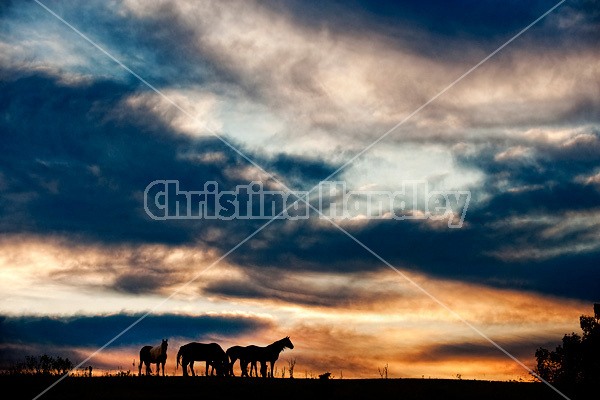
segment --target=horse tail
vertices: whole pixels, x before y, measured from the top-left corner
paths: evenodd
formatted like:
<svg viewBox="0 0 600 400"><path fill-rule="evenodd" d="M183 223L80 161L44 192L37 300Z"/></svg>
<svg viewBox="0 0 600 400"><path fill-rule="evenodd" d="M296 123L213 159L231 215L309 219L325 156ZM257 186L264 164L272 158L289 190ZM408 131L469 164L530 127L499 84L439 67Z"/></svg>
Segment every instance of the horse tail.
<svg viewBox="0 0 600 400"><path fill-rule="evenodd" d="M176 361L177 359L176 366L176 372L178 368L178 367L180 364L180 360L182 356L182 349L180 348L177 354Z"/></svg>
<svg viewBox="0 0 600 400"><path fill-rule="evenodd" d="M141 376L142 366L143 362L142 351L140 351L140 360L138 366L139 373L138 376Z"/></svg>

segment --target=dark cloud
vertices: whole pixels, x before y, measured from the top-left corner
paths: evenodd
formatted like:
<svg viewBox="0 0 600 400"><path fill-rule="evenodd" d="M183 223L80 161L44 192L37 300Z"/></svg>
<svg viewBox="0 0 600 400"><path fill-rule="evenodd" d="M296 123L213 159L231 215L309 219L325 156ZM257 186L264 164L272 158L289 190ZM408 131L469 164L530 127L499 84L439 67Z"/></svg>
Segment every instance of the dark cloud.
<svg viewBox="0 0 600 400"><path fill-rule="evenodd" d="M396 301L403 295L398 292L399 286L394 282L372 284L367 275L347 273L343 280L332 278L319 280L317 276L308 277L294 274L288 269L261 268L263 269L246 270L243 277L232 279L223 279L211 282L202 289L202 293L207 296L216 295L227 298L264 299L298 305L331 307L353 309L367 309L375 307L381 307L387 302Z"/></svg>
<svg viewBox="0 0 600 400"><path fill-rule="evenodd" d="M399 354L397 358L409 361L421 361L423 360L439 362L464 359L467 360L480 359L491 360L489 359L507 360L507 356L497 348L490 343L486 342L474 342L465 342L434 344L415 352ZM531 338L519 338L512 340L497 341L495 342L515 357L522 360L528 360L532 358L536 349L540 347L553 348L560 343L560 339L558 340L546 337L535 336Z"/></svg>
<svg viewBox="0 0 600 400"><path fill-rule="evenodd" d="M508 181L510 185L517 186L521 185L546 184L571 185L572 181L580 175L593 175L599 166L600 161L597 155L600 151L600 135L597 130L591 129L570 139L557 143L549 143L541 140L513 139L506 139L501 143L489 143L476 146L476 152L466 155L455 151L455 159L458 165L468 168L476 168L486 174L486 191L498 185L499 181ZM513 147L522 147L525 154L506 157L500 157ZM579 190L587 190L583 184L579 184Z"/></svg>
<svg viewBox="0 0 600 400"><path fill-rule="evenodd" d="M473 188L473 199L467 212L466 224L460 229L437 228L423 221L374 221L345 227L357 238L398 268L421 272L448 279L456 279L498 287L523 289L593 301L599 296L597 261L600 255L596 235L598 224L586 224L587 215L593 218L600 208L600 192L597 187L576 179L581 175L590 176L600 167L599 160L594 156L597 137L595 133L582 136L563 144L538 146L526 159L503 160L495 157L507 147L485 147L467 157L458 157L457 162L468 168L481 170L485 177L481 187ZM272 267L292 270L296 268L318 271L350 272L385 268L367 252L329 224L313 224L297 221L291 230L277 229L277 235L269 229L258 239L268 243L268 247L232 254L231 259L248 268ZM243 290L231 283L210 288L226 295L280 297L278 293L250 287ZM307 295L311 293L308 289L301 292ZM555 229L562 224L564 229Z"/></svg>
<svg viewBox="0 0 600 400"><path fill-rule="evenodd" d="M52 80L42 76L34 76L3 83L3 91L9 95L1 100L0 107L5 117L2 121L2 137L5 153L0 165L3 174L8 181L3 190L3 210L7 211L3 216L2 224L5 232L30 231L90 235L107 240L123 240L133 239L178 242L189 240L188 233L163 226L161 230L149 229L149 221L140 214L139 196L145 185L158 177L164 177L179 169L174 155L183 142L168 137L169 129L154 120L148 129L134 123L124 126L117 122L103 121L112 103L118 100L131 89L113 83L100 82L86 88L70 88L57 86ZM28 201L16 202L6 200L15 195L28 195ZM11 223L10 216L16 212L21 216L20 223ZM153 165L158 167L150 168L146 160L152 160Z"/></svg>
<svg viewBox="0 0 600 400"><path fill-rule="evenodd" d="M600 193L595 186L576 181L576 176L593 174L600 165L598 159L593 156L597 138L594 134L559 145L543 145L525 160L497 160L496 156L507 147L486 147L468 157L458 157L457 162L468 168L481 170L485 177L482 187L473 188L473 199L467 212L466 225L456 230L433 227L422 221L371 221L365 224L347 227L351 233L396 266L444 277L503 287L514 287L591 300L597 297L600 289L597 284L598 273L594 266L598 257L595 234L598 225L584 225L576 222L578 215L595 214L600 207ZM298 221L288 235L279 229L277 235L265 232L267 248L231 255L241 265L258 268L268 266L292 269L296 266L303 269L346 272L378 268L380 264L343 234L326 224L315 225ZM543 233L556 227L557 222L574 225L550 235ZM581 245L592 246L590 250L577 250ZM499 258L497 253L506 253L506 258ZM488 199L480 200L483 193L488 194ZM506 190L526 186L524 190ZM508 188L500 186L503 181Z"/></svg>
<svg viewBox="0 0 600 400"><path fill-rule="evenodd" d="M379 22L379 29L389 29L407 24L413 28L421 28L422 30L445 36L457 36L469 34L484 37L506 32L530 22L553 5L551 1L538 1L525 5L517 1L504 2L493 1L477 4L467 1L449 3L442 1L412 1L398 2L376 1L329 2L325 4L318 2L287 1L282 3L304 23L318 25L331 21L339 23L346 17L350 20L346 30L355 27L362 30L369 29L377 29L375 22Z"/></svg>
<svg viewBox="0 0 600 400"><path fill-rule="evenodd" d="M154 222L143 210L143 191L150 182L160 179L179 179L182 190L200 190L206 181L216 181L224 191L249 182L235 175L235 171L245 169L249 164L215 138L192 139L175 133L166 125L149 114L138 110L126 119L115 117L114 105L137 89L137 85L124 85L103 81L84 87L66 87L45 76L35 75L1 83L4 97L0 101L0 112L5 117L0 121L1 137L4 152L0 165L3 178L0 223L4 233L20 233L63 234L104 243L135 242L154 242L172 244L197 242L199 233L216 222L198 221ZM332 171L325 163L280 155L273 164L280 179L286 180L286 173L295 181L314 181L317 174ZM223 160L209 163L196 163L178 155L191 153L200 155L216 151L226 154ZM258 223L250 221L238 223L234 231L248 235ZM266 160L250 155L260 163L267 164ZM220 221L215 223L224 227L232 223ZM234 173L224 174L225 167Z"/></svg>
<svg viewBox="0 0 600 400"><path fill-rule="evenodd" d="M150 274L147 272L142 273L125 273L118 276L117 277L111 286L114 290L126 293L133 294L151 293L156 291L161 288L164 288L169 282L171 274L167 272L162 274Z"/></svg>
<svg viewBox="0 0 600 400"><path fill-rule="evenodd" d="M143 315L141 313L135 314L120 313L116 314L91 316L77 315L68 317L38 316L0 316L0 368L9 368L17 362L23 362L26 356L39 356L43 354L65 357L76 363L88 357L95 350L107 342ZM179 346L191 341L210 342L234 339L239 336L256 334L272 328L271 321L255 317L224 315L205 315L162 314L148 316L112 344L117 350L136 355L142 345L157 345L166 337L169 342L169 354L175 354ZM113 361L105 361L96 357L89 362L96 367L114 369L125 361L128 365L132 359L122 360L115 365ZM174 363L174 357L170 356L170 363Z"/></svg>
<svg viewBox="0 0 600 400"><path fill-rule="evenodd" d="M498 45L528 25L558 2L545 0L529 2L495 0L475 3L470 1L446 2L441 0L392 2L386 1L337 1L324 3L316 1L287 0L283 2L270 0L269 5L280 12L287 13L300 23L318 30L325 28L338 32L357 34L379 34L383 41L385 37L416 52L435 59L465 59L469 54L468 46L491 46ZM549 48L564 44L579 46L592 45L597 35L595 24L600 15L592 0L583 0L563 4L528 33L528 45L542 46ZM559 23L565 21L578 21L574 24ZM550 28L540 32L540 26Z"/></svg>
<svg viewBox="0 0 600 400"><path fill-rule="evenodd" d="M39 344L51 347L63 346L82 347L100 347L137 320L143 314L121 314L90 316L77 315L69 317L27 316L16 317L4 315L0 317L0 342L13 345L26 344ZM208 337L230 337L257 332L270 327L270 322L264 319L238 316L161 314L163 315L149 315L115 342L115 346L125 346L135 344L153 343L165 338L184 338L201 341Z"/></svg>
<svg viewBox="0 0 600 400"><path fill-rule="evenodd" d="M496 227L485 221L486 216L473 211L471 215L474 221L467 218L469 225L457 230L427 228L423 222L396 221L375 222L361 229L350 229L351 233L377 253L398 268L447 279L451 279L504 288L522 289L593 301L599 294L597 261L600 254L597 250L585 251L574 251L547 257L536 257L533 251L568 247L577 248L582 238L593 239L592 230L584 229L565 236L548 239L541 236L543 230L556 226L552 222L516 224L508 223L504 226ZM289 235L279 234L279 241L271 240L269 250L233 253L230 259L247 269L280 268L284 270L304 270L346 273L350 272L387 269L384 265L342 233L332 229L317 229L305 227ZM227 283L211 290L223 290L224 294L255 297L260 293L266 297L277 296L274 292L257 291L251 288L240 292L234 283ZM533 256L522 259L505 260L493 255L494 251L504 251L510 254L525 251ZM313 242L301 243L304 237L317 239ZM312 290L298 287L298 291L307 294Z"/></svg>
<svg viewBox="0 0 600 400"><path fill-rule="evenodd" d="M290 189L295 190L308 190L319 183L323 179L333 172L332 165L324 160L314 159L283 154L279 154L272 159L268 160L265 166L267 171L273 171L277 172L288 179L290 183Z"/></svg>

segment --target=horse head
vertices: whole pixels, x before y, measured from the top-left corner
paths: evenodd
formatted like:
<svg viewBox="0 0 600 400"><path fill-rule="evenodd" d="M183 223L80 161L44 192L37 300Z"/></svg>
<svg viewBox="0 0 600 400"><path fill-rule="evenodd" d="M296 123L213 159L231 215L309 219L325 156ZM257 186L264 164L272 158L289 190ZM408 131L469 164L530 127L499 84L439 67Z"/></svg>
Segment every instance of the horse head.
<svg viewBox="0 0 600 400"><path fill-rule="evenodd" d="M293 350L294 346L289 337L290 336L288 336L283 339L283 343L284 347L287 347Z"/></svg>
<svg viewBox="0 0 600 400"><path fill-rule="evenodd" d="M163 339L161 343L161 350L162 354L166 354L166 352L168 345L168 339Z"/></svg>

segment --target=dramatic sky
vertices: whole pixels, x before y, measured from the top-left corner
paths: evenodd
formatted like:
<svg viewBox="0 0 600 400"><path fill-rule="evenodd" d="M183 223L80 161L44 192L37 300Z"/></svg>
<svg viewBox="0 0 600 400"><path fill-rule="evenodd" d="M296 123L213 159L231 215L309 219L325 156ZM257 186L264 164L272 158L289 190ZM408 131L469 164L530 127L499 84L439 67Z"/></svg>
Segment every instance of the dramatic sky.
<svg viewBox="0 0 600 400"><path fill-rule="evenodd" d="M44 1L45 5L173 101L177 108L34 1L2 1L0 8L0 357L3 367L28 355L53 354L81 361L150 309L153 313L88 363L99 369L130 368L141 346L169 338L168 374L174 373L176 351L184 342L219 342L222 346L266 344L289 335L296 347L281 354L279 367L295 357L297 375L328 372L346 377L379 377L377 369L389 364L390 377L422 377L496 379L527 377L527 371L326 220L311 212L309 220L276 220L158 308L158 304L264 224L265 220L153 220L144 211L144 190L152 180L178 180L185 190L201 190L206 181L216 181L224 191L259 180L266 187L307 191L556 4L551 1L416 1L412 2L322 1ZM600 11L593 1L567 1L337 174L353 190L400 190L407 180L427 181L429 189L472 192L462 228L452 230L446 221L355 218L335 221L366 246L524 363L533 367L535 348L557 345L564 333L578 330L578 318L600 299ZM268 172L261 171L217 138L215 132Z"/></svg>

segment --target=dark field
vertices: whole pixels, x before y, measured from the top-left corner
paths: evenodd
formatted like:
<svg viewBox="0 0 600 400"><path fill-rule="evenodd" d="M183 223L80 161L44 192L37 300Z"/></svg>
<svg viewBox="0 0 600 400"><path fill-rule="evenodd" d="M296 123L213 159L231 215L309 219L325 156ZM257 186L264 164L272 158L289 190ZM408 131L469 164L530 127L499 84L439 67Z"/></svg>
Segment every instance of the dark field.
<svg viewBox="0 0 600 400"><path fill-rule="evenodd" d="M563 398L542 383L532 383L444 380L432 379L338 379L325 381L309 379L214 378L200 377L193 378L175 377L99 377L90 378L70 377L65 379L45 394L41 399L103 399L152 400L209 398L216 399L253 399L268 398L317 400L322 399L506 399L514 400L553 399ZM32 399L58 378L0 376L3 393L11 393L10 399Z"/></svg>

